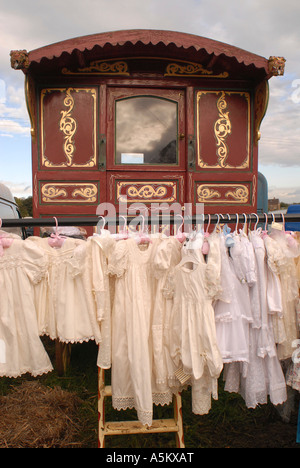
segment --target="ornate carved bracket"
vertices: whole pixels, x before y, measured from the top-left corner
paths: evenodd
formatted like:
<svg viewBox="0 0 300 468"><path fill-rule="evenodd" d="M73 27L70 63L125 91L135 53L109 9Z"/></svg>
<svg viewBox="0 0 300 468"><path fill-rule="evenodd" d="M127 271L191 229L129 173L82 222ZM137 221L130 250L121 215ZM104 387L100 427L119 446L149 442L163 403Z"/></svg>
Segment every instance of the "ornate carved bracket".
<svg viewBox="0 0 300 468"><path fill-rule="evenodd" d="M11 67L16 70L24 70L28 69L29 65L29 59L28 52L25 50L13 50L10 52L11 62Z"/></svg>
<svg viewBox="0 0 300 468"><path fill-rule="evenodd" d="M284 75L284 72L286 59L283 57L270 56L269 59L269 71L271 76L276 76L280 75L280 76Z"/></svg>
<svg viewBox="0 0 300 468"><path fill-rule="evenodd" d="M260 130L261 123L265 115L267 109L269 97L269 88L268 81L264 80L257 86L255 90L254 109L254 141L255 145L257 145L261 135Z"/></svg>

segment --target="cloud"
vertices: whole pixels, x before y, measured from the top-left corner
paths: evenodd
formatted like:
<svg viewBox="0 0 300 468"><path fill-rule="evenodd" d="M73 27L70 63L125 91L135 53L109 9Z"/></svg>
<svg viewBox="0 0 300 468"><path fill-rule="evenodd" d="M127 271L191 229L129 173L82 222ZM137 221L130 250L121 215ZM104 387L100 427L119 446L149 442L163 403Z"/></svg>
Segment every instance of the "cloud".
<svg viewBox="0 0 300 468"><path fill-rule="evenodd" d="M299 130L300 110L300 103L294 97L297 90L293 85L295 81L292 76L287 76L283 79L280 77L275 77L270 80L270 100L266 115L261 126L261 139L259 143L259 159L262 164L276 164L279 166L299 166L300 156L300 134Z"/></svg>
<svg viewBox="0 0 300 468"><path fill-rule="evenodd" d="M268 199L277 198L282 202L290 204L295 203L299 203L300 205L300 190L299 186L297 187L292 187L286 186L288 187L277 188L279 187L269 187L268 192Z"/></svg>
<svg viewBox="0 0 300 468"><path fill-rule="evenodd" d="M30 127L25 127L23 126L19 123L9 119L0 119L0 130L2 133L2 135L8 136L19 135L26 136L30 136Z"/></svg>
<svg viewBox="0 0 300 468"><path fill-rule="evenodd" d="M24 198L28 197L32 195L32 190L31 185L27 182L23 182L17 183L12 181L4 180L0 180L0 183L3 184L9 188L14 197L20 197L20 198L24 197Z"/></svg>
<svg viewBox="0 0 300 468"><path fill-rule="evenodd" d="M7 87L4 80L0 80L2 83L2 91L0 102L0 129L1 135L9 136L20 135L29 136L30 134L29 118L26 107L24 92L23 88L15 88L9 85Z"/></svg>

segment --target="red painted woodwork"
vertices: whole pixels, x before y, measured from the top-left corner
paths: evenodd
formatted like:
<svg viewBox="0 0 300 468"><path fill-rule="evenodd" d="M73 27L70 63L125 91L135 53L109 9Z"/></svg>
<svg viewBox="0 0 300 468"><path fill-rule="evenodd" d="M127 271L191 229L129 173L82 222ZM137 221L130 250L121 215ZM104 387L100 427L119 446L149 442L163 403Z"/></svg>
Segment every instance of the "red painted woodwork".
<svg viewBox="0 0 300 468"><path fill-rule="evenodd" d="M93 169L97 168L97 105L97 90L93 88L75 88L71 87L63 88L47 88L41 90L40 99L40 123L41 127L40 144L40 157L39 166L43 169L48 169L68 167L84 169ZM84 121L84 125L80 124Z"/></svg>
<svg viewBox="0 0 300 468"><path fill-rule="evenodd" d="M97 206L102 203L111 203L118 207L119 200L126 196L131 203L143 202L148 208L153 203L193 203L204 203L206 213L248 213L256 211L257 187L258 130L266 109L268 90L267 80L272 76L274 63L262 57L224 43L193 35L169 31L143 30L132 30L98 34L68 40L25 53L20 51L14 66L23 69L26 76L27 101L32 124L32 156L34 216L96 215ZM116 109L119 102L140 97L149 97L176 103L177 115L177 159L168 164L147 161L140 165L123 163L116 159Z"/></svg>

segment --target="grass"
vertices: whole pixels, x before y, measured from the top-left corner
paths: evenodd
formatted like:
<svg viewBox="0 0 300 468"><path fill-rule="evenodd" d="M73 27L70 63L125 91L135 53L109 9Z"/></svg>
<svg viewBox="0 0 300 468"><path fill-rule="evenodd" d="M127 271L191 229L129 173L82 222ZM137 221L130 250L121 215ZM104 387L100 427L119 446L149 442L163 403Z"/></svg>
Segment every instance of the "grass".
<svg viewBox="0 0 300 468"><path fill-rule="evenodd" d="M297 418L297 410L293 412L291 419L288 423L282 422L278 412L272 404L262 405L253 410L246 408L243 399L237 394L225 392L223 388L222 379L219 379L219 399L212 402L212 408L209 414L201 416L193 414L191 410L191 391L187 390L182 392L183 417L185 444L187 448L299 448L299 444L296 444ZM72 345L71 358L65 374L61 377L55 370L36 379L27 375L16 379L0 378L0 396L9 395L16 386L21 385L25 381L37 381L43 386L53 388L58 387L79 399L80 403L73 417L77 429L70 447L89 448L98 448L98 372L96 364L98 347L92 342L80 344ZM134 435L114 436L106 438L106 448L175 448L175 434L147 434L145 435ZM136 419L136 410L116 411L111 407L111 398L106 398L105 416L106 420L119 420ZM171 418L173 414L173 408L156 406L154 410L154 418ZM55 349L53 343L45 338L45 345L50 357L55 366ZM109 381L109 370L105 373ZM296 398L300 399L297 393Z"/></svg>

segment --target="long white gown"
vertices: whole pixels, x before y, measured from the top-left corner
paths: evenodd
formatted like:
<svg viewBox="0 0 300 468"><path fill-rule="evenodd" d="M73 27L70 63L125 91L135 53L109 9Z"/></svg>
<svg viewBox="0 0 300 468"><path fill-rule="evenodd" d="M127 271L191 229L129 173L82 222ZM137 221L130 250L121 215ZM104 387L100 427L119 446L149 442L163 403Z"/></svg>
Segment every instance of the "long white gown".
<svg viewBox="0 0 300 468"><path fill-rule="evenodd" d="M174 291L173 316L171 322L172 335L171 346L171 355L178 372L182 379L182 382L187 381L192 387L192 411L197 414L203 414L208 413L211 407L211 398L217 399L218 395L217 388L217 382L223 367L222 357L217 342L214 314L212 302L219 292L220 264L220 254L218 240L214 234L209 239L209 252L206 261L200 250L196 251L192 249L186 250L180 263L174 269Z"/></svg>
<svg viewBox="0 0 300 468"><path fill-rule="evenodd" d="M115 289L112 313L112 369L111 373L112 395L112 403L114 408L120 410L130 408L135 408L140 422L144 425L152 426L153 404L169 404L172 400L172 394L171 390L161 392L153 387L152 368L152 352L151 327L155 294L157 281L154 274L153 260L161 238L154 239L149 244L139 245L133 237L126 240L118 241L115 249L109 260L108 271L115 276Z"/></svg>
<svg viewBox="0 0 300 468"><path fill-rule="evenodd" d="M13 377L18 377L27 372L35 376L54 370L53 369L50 359L40 339L33 292L33 287L41 281L47 275L47 260L41 249L34 245L27 243L17 236L11 235L13 242L9 248L5 248L3 254L0 258L0 289L1 293L0 306L0 345L1 349L0 364L0 376Z"/></svg>

